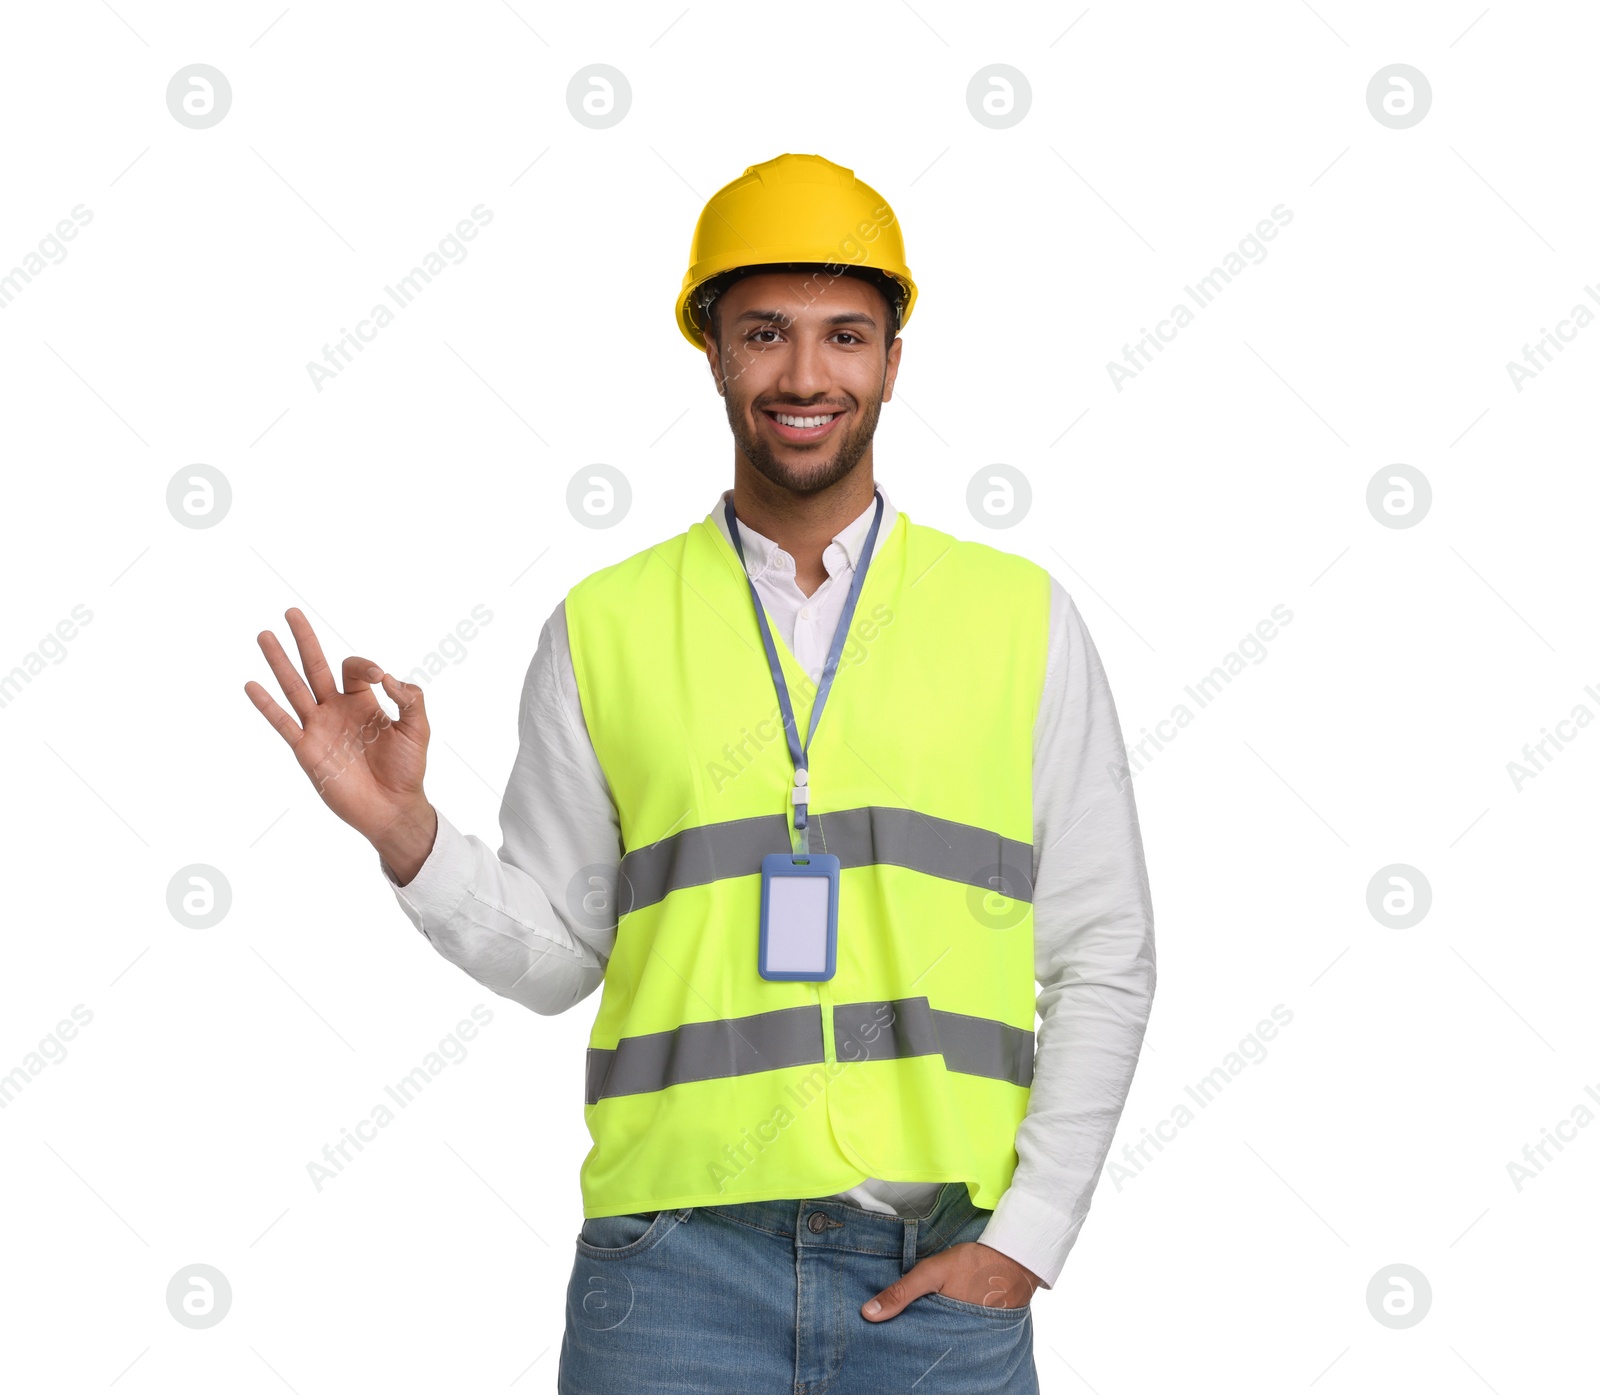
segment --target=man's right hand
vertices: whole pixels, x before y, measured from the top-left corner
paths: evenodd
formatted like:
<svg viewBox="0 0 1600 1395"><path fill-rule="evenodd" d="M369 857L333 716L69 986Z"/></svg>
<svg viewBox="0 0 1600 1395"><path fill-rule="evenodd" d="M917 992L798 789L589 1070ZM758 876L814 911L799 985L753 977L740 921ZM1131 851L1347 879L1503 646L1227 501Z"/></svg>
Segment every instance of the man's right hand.
<svg viewBox="0 0 1600 1395"><path fill-rule="evenodd" d="M429 730L421 687L399 681L370 660L350 655L342 664L343 692L339 690L311 626L298 607L285 612L305 670L304 681L270 629L260 632L257 640L299 722L290 717L258 682L246 682L245 693L289 745L323 801L335 814L369 839L402 885L409 883L429 856L437 828L436 814L422 792ZM379 680L400 711L398 720L388 717L371 688Z"/></svg>

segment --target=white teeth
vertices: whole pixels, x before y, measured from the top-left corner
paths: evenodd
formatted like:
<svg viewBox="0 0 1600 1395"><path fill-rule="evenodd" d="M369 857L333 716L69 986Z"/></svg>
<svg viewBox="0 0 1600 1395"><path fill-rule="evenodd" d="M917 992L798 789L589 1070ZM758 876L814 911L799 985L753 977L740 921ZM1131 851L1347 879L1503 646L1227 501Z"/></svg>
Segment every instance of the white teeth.
<svg viewBox="0 0 1600 1395"><path fill-rule="evenodd" d="M782 424L792 427L801 428L811 428L823 425L832 420L836 414L810 417L803 417L774 413L775 419Z"/></svg>

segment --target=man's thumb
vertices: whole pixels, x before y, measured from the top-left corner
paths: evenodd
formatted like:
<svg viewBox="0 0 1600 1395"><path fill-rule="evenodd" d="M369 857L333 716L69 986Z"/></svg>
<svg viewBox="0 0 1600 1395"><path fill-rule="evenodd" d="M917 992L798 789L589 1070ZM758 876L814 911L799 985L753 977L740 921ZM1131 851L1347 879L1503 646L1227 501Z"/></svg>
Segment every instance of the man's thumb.
<svg viewBox="0 0 1600 1395"><path fill-rule="evenodd" d="M403 682L386 671L382 673L382 681L385 691L396 704L399 712L397 724L418 736L426 738L428 730L423 690L419 685Z"/></svg>
<svg viewBox="0 0 1600 1395"><path fill-rule="evenodd" d="M870 1320L882 1321L895 1316L917 1297L934 1290L937 1286L936 1278L925 1259L862 1306L861 1312Z"/></svg>

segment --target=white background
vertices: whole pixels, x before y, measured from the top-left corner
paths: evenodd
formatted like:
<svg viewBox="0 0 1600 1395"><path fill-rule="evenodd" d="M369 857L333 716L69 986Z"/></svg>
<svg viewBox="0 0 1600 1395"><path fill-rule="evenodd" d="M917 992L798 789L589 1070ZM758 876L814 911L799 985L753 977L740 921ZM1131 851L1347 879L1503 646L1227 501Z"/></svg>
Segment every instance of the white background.
<svg viewBox="0 0 1600 1395"><path fill-rule="evenodd" d="M671 318L696 215L718 186L782 151L817 152L854 169L895 206L920 294L876 444L877 476L914 519L1031 556L1063 581L1089 622L1132 740L1281 603L1293 623L1135 779L1155 908L1160 979L1146 1047L1112 1156L1160 1121L1280 1002L1294 1015L1267 1052L1130 1179L1106 1176L1058 1286L1034 1298L1037 1361L1045 1391L1554 1390L1591 1382L1598 1127L1584 1127L1519 1191L1506 1166L1596 1091L1593 725L1517 789L1506 764L1600 685L1593 619L1596 326L1518 392L1505 366L1600 284L1594 168L1596 14L1584 4L1177 4L761 6L190 6L116 2L10 10L0 271L19 264L80 203L93 221L0 311L6 506L0 671L23 660L80 603L93 618L1 711L9 915L0 1015L0 1073L21 1065L78 1003L94 1018L0 1113L6 1228L0 1382L20 1390L552 1390L580 1205L582 1051L596 1002L540 1019L448 967L403 918L366 843L329 814L241 687L271 678L254 636L302 605L335 662L356 651L404 676L480 604L494 617L429 686L432 801L493 845L521 682L545 617L579 577L702 519L733 475L723 404ZM305 368L481 202L494 217L453 265L319 393ZM1146 370L1118 392L1105 367L1280 203L1293 221ZM494 1017L428 1091L319 1192L306 1168L481 1002ZM167 1281L195 1261L227 1275L234 1305L220 1326L192 1332L167 1313ZM597 461L627 475L634 505L611 530L581 528L565 508L567 481ZM214 529L182 528L165 506L169 479L200 461L228 477L233 506ZM1396 61L1428 75L1433 106L1417 126L1390 130L1367 110L1368 79ZM995 532L966 510L968 480L998 462L1028 477L1034 504L1019 526ZM233 106L210 130L186 129L166 109L168 79L192 62L226 74ZM568 114L568 79L593 62L620 68L633 88L626 119L594 131ZM1434 503L1415 528L1381 527L1365 505L1368 480L1398 462L1427 475ZM1017 67L1033 88L1025 120L992 130L968 113L967 83L987 63ZM1395 1262L1426 1274L1433 1302L1422 1323L1394 1331L1368 1312L1368 1281ZM191 862L223 871L234 901L214 929L177 923L166 885ZM1391 862L1426 874L1432 909L1403 931L1368 912L1367 883Z"/></svg>

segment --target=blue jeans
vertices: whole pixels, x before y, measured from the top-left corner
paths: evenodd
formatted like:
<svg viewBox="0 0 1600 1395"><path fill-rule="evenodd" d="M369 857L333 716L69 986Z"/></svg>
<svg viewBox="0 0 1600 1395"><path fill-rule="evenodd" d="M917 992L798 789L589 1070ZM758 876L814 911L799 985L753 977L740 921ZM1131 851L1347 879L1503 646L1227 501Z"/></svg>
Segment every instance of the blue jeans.
<svg viewBox="0 0 1600 1395"><path fill-rule="evenodd" d="M586 1219L577 1239L558 1377L559 1395L900 1395L1038 1395L1030 1308L991 1308L930 1292L915 1299L894 1317L873 1322L860 1314L861 1306L925 1258L954 1244L979 1238L992 1212L972 1206L963 1181L944 1185L928 1216L900 1218L837 1201L786 1200L692 1207Z"/></svg>

